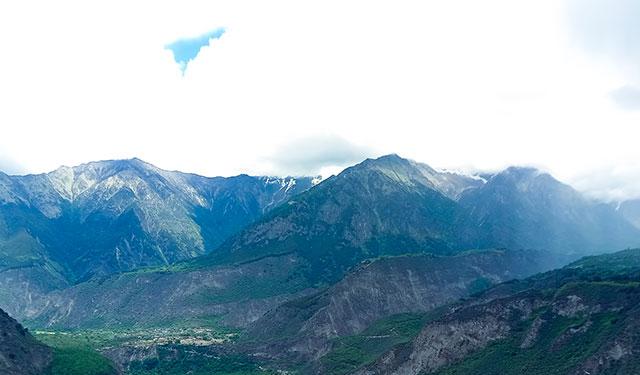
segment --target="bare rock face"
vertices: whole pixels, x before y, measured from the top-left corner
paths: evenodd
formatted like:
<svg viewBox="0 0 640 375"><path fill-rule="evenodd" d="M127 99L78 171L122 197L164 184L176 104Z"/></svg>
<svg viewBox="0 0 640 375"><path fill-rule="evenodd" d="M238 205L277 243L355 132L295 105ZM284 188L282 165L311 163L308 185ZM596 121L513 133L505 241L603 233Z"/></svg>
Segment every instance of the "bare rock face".
<svg viewBox="0 0 640 375"><path fill-rule="evenodd" d="M247 336L262 343L252 350L277 358L286 358L307 361L316 361L330 350L333 339L359 333L379 319L397 314L426 312L472 294L499 282L515 278L523 278L536 272L548 269L550 265L544 259L547 254L533 251L501 251L466 252L457 256L407 256L384 258L362 265L334 286L318 294L293 300L268 313L251 325Z"/></svg>
<svg viewBox="0 0 640 375"><path fill-rule="evenodd" d="M50 349L44 345L36 341L31 334L16 321L7 315L4 311L0 310L0 373L4 375L42 375L52 360L52 353Z"/></svg>
<svg viewBox="0 0 640 375"><path fill-rule="evenodd" d="M534 301L513 300L504 304L492 304L473 308L465 313L476 317L471 317L462 321L446 319L432 324L425 328L414 342L414 349L408 360L392 373L397 374L417 374L421 372L431 372L446 365L462 359L469 354L481 348L486 347L489 343L506 337L512 328L509 321L515 317L519 319L527 319L533 309Z"/></svg>
<svg viewBox="0 0 640 375"><path fill-rule="evenodd" d="M525 337L520 346L521 349L526 349L532 347L535 343L538 338L540 331L541 326L547 322L540 317L536 317L528 331Z"/></svg>
<svg viewBox="0 0 640 375"><path fill-rule="evenodd" d="M559 270L537 275L523 281L502 285L452 307L443 317L427 323L416 338L409 344L398 345L355 373L370 375L395 374L399 375L438 374L520 373L543 374L549 372L574 375L595 374L634 374L640 371L640 283L640 250L629 250L609 255L586 258ZM506 289L511 289L512 293L505 296Z"/></svg>
<svg viewBox="0 0 640 375"><path fill-rule="evenodd" d="M571 375L582 375L587 373L595 375L606 374L620 374L620 375L637 373L640 369L640 364L638 360L640 353L640 323L637 318L640 313L640 308L637 307L629 312L630 316L623 324L624 328L613 338L585 360L582 364L571 373Z"/></svg>
<svg viewBox="0 0 640 375"><path fill-rule="evenodd" d="M287 300L311 292L305 289L304 283L296 272L299 260L292 256L271 257L240 265L212 267L208 269L127 273L89 281L63 290L50 293L38 301L25 319L35 326L70 329L108 326L113 327L136 325L141 327L190 319L220 318L221 323L236 327L245 327L271 309Z"/></svg>
<svg viewBox="0 0 640 375"><path fill-rule="evenodd" d="M150 345L146 347L141 347L123 346L110 348L102 351L102 354L111 360L120 374L125 374L129 369L129 363L136 361L143 361L152 358L158 358L158 349L157 345Z"/></svg>
<svg viewBox="0 0 640 375"><path fill-rule="evenodd" d="M7 313L18 318L22 318L37 313L39 310L42 299L46 298L47 294L55 290L63 289L69 285L61 275L43 268L40 264L29 267L21 267L8 269L0 271L0 301L3 301L3 307Z"/></svg>

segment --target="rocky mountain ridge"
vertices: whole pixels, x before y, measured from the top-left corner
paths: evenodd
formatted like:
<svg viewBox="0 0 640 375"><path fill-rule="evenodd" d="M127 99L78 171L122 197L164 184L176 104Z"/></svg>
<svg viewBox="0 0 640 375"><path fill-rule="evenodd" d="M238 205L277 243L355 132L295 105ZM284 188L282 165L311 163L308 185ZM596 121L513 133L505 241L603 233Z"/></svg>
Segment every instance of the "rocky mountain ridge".
<svg viewBox="0 0 640 375"><path fill-rule="evenodd" d="M314 185L313 178L291 178L255 177L244 175L227 178L210 178L186 173L166 171L137 159L87 163L73 168L64 167L47 174L20 176L10 176L0 173L0 283L3 287L0 293L0 301L19 303L92 277L128 271L141 267L166 265L201 255L214 249L227 238L294 195ZM14 314L18 308L2 304Z"/></svg>

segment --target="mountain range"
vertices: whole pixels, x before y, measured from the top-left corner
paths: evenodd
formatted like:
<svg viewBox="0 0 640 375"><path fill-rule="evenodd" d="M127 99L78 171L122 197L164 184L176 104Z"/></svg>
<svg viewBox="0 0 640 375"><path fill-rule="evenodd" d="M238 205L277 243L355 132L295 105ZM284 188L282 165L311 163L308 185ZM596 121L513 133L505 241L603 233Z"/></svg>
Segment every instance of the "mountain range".
<svg viewBox="0 0 640 375"><path fill-rule="evenodd" d="M22 176L0 175L0 287L0 301L30 299L30 295L44 293L96 277L133 270L142 267L166 265L201 255L215 248L229 236L296 194L313 186L313 178L284 178L240 176L228 178L208 178L196 175L161 170L139 159L89 163L71 168L63 167L46 174Z"/></svg>
<svg viewBox="0 0 640 375"><path fill-rule="evenodd" d="M192 263L202 265L246 261L267 255L294 253L305 261L305 276L313 282L332 282L342 277L346 269L365 259L383 255L414 253L452 254L467 249L497 248L546 250L556 254L576 256L637 245L640 231L609 205L589 200L569 186L558 181L548 174L529 168L510 168L490 176L488 180L435 170L425 165L390 155L375 160L371 159L352 167L294 198L225 242L214 253L195 259Z"/></svg>
<svg viewBox="0 0 640 375"><path fill-rule="evenodd" d="M556 268L584 256L640 246L637 203L633 201L613 205L591 200L546 173L531 168L511 167L493 174L470 175L440 170L392 154L375 159L368 159L324 180L310 177L286 178L241 176L212 178L163 170L137 159L96 162L39 175L19 176L0 175L0 307L29 326L51 331L136 333L137 341L143 335L174 335L174 330L221 335L195 340L218 345L175 344L176 339L145 339L143 344L131 344L131 338L96 343L96 349L111 358L117 371L142 374L165 373L162 366L174 366L176 352L196 368L212 370L210 358L232 356L250 373L260 373L264 367L306 373L348 373L356 371L408 373L409 347L420 348L418 329L452 313L500 299L494 294L510 288L508 280L527 278L527 289L538 287L531 275ZM361 359L342 360L364 337L385 336L380 346L360 348ZM413 365L417 372L444 368ZM407 334L389 337L389 326ZM383 363L383 355L401 359ZM544 301L552 307L554 299Z"/></svg>

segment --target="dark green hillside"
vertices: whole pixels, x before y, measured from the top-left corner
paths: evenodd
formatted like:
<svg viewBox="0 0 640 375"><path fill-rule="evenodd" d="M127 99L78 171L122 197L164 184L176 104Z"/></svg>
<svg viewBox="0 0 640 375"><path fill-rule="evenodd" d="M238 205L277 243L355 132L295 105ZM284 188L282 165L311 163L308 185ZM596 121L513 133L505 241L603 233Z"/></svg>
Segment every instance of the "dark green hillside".
<svg viewBox="0 0 640 375"><path fill-rule="evenodd" d="M608 205L594 203L584 198L578 192L547 174L530 168L511 168L492 176L485 184L473 178L437 171L427 166L391 154L377 159L370 159L350 168L291 200L221 245L215 253L189 262L187 267L206 267L217 264L239 263L277 254L294 254L303 260L301 265L311 285L330 284L340 279L349 269L363 260L380 256L413 253L452 254L466 249L483 248L540 249L574 257L604 250L612 250L640 244L640 231Z"/></svg>
<svg viewBox="0 0 640 375"><path fill-rule="evenodd" d="M386 255L396 255L410 253L450 254L461 249L461 244L456 235L454 225L459 209L458 205L448 194L455 190L459 192L478 186L478 181L460 176L455 182L440 182L444 174L420 164L391 155L373 160L368 160L324 181L312 189L300 195L268 214L258 222L225 243L214 254L191 262L195 267L204 267L213 264L240 262L275 254L294 253L304 260L304 271L311 284L332 283L340 279L348 269L365 259Z"/></svg>
<svg viewBox="0 0 640 375"><path fill-rule="evenodd" d="M637 324L632 322L640 311L640 283L608 282L587 282L568 285L560 291L561 295L569 293L584 298L591 298L614 308L622 302L629 306L633 306L620 311L607 311L568 317L557 316L549 309L543 309L535 313L528 320L514 322L512 334L505 340L498 341L478 353L472 355L461 363L443 370L437 374L519 374L526 373L535 375L550 374L567 374L584 364L590 357L597 356L599 351L616 340L628 324ZM538 333L537 341L531 348L520 348L537 319L544 322ZM607 370L613 373L637 373L640 369L640 362L633 361L629 363L620 363ZM626 301L612 301L610 297L618 295L624 297ZM620 372L616 368L626 370Z"/></svg>
<svg viewBox="0 0 640 375"><path fill-rule="evenodd" d="M416 337L425 323L438 315L438 311L430 314L401 314L388 317L378 321L361 333L356 335L339 338L333 343L334 347L331 351L320 359L317 372L329 375L339 375L348 374L367 364L372 362L394 346L408 343Z"/></svg>

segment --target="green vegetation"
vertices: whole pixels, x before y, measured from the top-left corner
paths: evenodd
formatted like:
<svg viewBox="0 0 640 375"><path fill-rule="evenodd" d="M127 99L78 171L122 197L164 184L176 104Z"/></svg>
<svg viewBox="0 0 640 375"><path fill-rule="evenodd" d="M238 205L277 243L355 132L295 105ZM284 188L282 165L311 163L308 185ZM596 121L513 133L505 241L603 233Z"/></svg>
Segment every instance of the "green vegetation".
<svg viewBox="0 0 640 375"><path fill-rule="evenodd" d="M211 328L216 323L217 319L213 317L206 322L208 326L194 326L194 321L177 322L171 326L142 329L123 329L113 330L105 329L62 332L58 331L36 331L35 335L43 343L54 349L54 359L48 375L115 375L113 364L98 351L104 348L121 346L139 348L157 345L160 351L168 347L190 353L221 347L223 343L231 342L237 335L236 331ZM207 373L236 374L254 374L257 367L247 361L236 358L227 359L213 358L205 353L198 356L188 356L177 362L173 357L162 360L152 359L144 363L135 363L137 374L185 374L179 370L189 368L202 369L202 372L193 372L192 374Z"/></svg>
<svg viewBox="0 0 640 375"><path fill-rule="evenodd" d="M506 339L495 342L484 349L469 356L463 361L441 370L438 375L488 374L526 374L533 375L567 374L608 343L615 339L628 319L636 319L630 311L619 306L636 306L640 301L640 283L636 275L640 269L640 252L635 250L595 257L588 257L574 263L563 269L536 276L522 283L539 291L544 298L560 301L572 296L576 296L587 305L599 307L603 312L587 312L574 318L567 318L547 310L540 311L529 320L522 322L512 321L512 332ZM535 318L541 319L542 324L534 345L528 348L520 347ZM629 361L622 373L640 373L640 365L635 361Z"/></svg>
<svg viewBox="0 0 640 375"><path fill-rule="evenodd" d="M257 363L246 356L241 355L210 353L208 348L198 347L188 347L172 345L165 347L159 347L159 358L152 358L142 361L135 361L130 364L130 375L181 375L185 374L196 375L208 375L212 374L221 375L265 375L276 374L276 372L261 368Z"/></svg>
<svg viewBox="0 0 640 375"><path fill-rule="evenodd" d="M127 329L119 330L89 330L70 332L37 331L36 336L40 341L54 348L54 359L47 375L116 375L113 363L99 353L99 349L117 346L136 348L143 348L156 344L158 356L131 362L129 375L181 375L185 374L196 375L214 374L227 375L264 375L275 374L273 371L261 368L258 363L247 356L227 353L223 343L231 341L235 337L236 333L223 333L207 328L190 327L187 323L181 327L159 328L140 330Z"/></svg>
<svg viewBox="0 0 640 375"><path fill-rule="evenodd" d="M399 158L394 161L401 170L394 172L392 178L385 172L378 169L373 161L345 172L341 178L334 177L292 199L263 216L246 230L231 238L211 254L183 263L186 269L204 268L219 265L241 264L266 257L293 254L302 261L300 267L308 286L326 286L336 282L362 261L384 255L399 255L405 253L424 253L449 254L460 248L459 239L449 225L455 223L456 203L428 187L413 182L407 177L397 182L398 176L407 173L405 169L414 170L415 166ZM384 212L384 226L371 216L361 216L363 212ZM272 227L278 234L276 238L265 238L260 233ZM367 180L367 189L362 189L362 179ZM437 235L423 236L414 233L428 233ZM353 222L363 223L356 227Z"/></svg>
<svg viewBox="0 0 640 375"><path fill-rule="evenodd" d="M108 375L117 374L110 361L95 351L78 348L66 348L64 349L54 349L53 354L53 361L47 375Z"/></svg>
<svg viewBox="0 0 640 375"><path fill-rule="evenodd" d="M584 275L590 275L595 279L618 279L622 277L633 278L640 278L640 251L637 249L630 249L610 254L586 257L578 260L565 268Z"/></svg>
<svg viewBox="0 0 640 375"><path fill-rule="evenodd" d="M438 375L454 375L475 374L498 375L523 374L534 375L567 374L586 359L600 349L603 344L612 340L619 333L626 312L611 310L599 313L579 315L573 318L567 317L552 313L549 309L543 309L528 320L519 322L513 321L511 334L506 339L495 342L484 349L469 356L463 361L441 370ZM559 290L557 296L561 296L568 292L579 295L586 300L592 298L606 306L609 301L622 296L637 299L637 288L636 284L605 282L587 282L568 285ZM531 347L521 348L522 343L536 318L542 321L538 335ZM635 296L630 293L631 287L635 292Z"/></svg>
<svg viewBox="0 0 640 375"><path fill-rule="evenodd" d="M42 251L42 246L22 228L14 234L6 238L2 238L0 229L0 267L16 267L28 265L35 263L39 263L43 262Z"/></svg>
<svg viewBox="0 0 640 375"><path fill-rule="evenodd" d="M337 339L334 344L334 349L321 359L323 373L334 375L347 374L360 367L373 361L394 346L409 342L415 337L426 322L433 319L439 315L438 311L426 314L400 314L379 320L360 334Z"/></svg>
<svg viewBox="0 0 640 375"><path fill-rule="evenodd" d="M249 274L240 278L229 284L226 288L216 289L206 289L193 296L196 302L209 304L235 302L256 299L261 299L284 294L294 293L310 286L308 284L301 273L294 270L290 273L271 265L271 269L263 275L258 276Z"/></svg>
<svg viewBox="0 0 640 375"><path fill-rule="evenodd" d="M483 277L479 277L472 282L469 287L469 294L471 295L475 295L480 293L486 290L492 286L493 286L493 282L492 281L488 279Z"/></svg>
<svg viewBox="0 0 640 375"><path fill-rule="evenodd" d="M544 300L543 306L526 319L515 315L508 320L509 334L504 338L468 355L462 360L439 370L438 375L513 375L517 374L538 375L569 374L593 356L612 355L609 350L617 340L634 340L635 334L630 335L629 329L637 326L637 308L640 304L640 250L627 250L618 253L584 258L562 269L539 274L524 280L502 283L474 297L504 299L504 304L525 299ZM372 360L368 355L378 349L363 346L343 344L327 355L324 360L332 360L329 373L344 374ZM607 368L604 373L633 374L640 373L640 362L626 355L625 359L606 364ZM462 308L449 317L455 321L466 321L475 317L478 310ZM395 345L397 351L405 353L409 349L401 342ZM555 309L566 309L570 311L567 315ZM483 287L483 280L476 280L479 287Z"/></svg>
<svg viewBox="0 0 640 375"><path fill-rule="evenodd" d="M604 341L615 333L618 327L616 314L607 313L594 316L592 321L565 318L556 319L543 327L538 340L532 348L526 349L519 348L524 335L527 331L521 327L520 334L511 336L507 339L494 343L483 350L470 356L462 362L444 369L436 374L443 375L482 374L491 375L527 374L532 375L567 374L586 358L595 352Z"/></svg>
<svg viewBox="0 0 640 375"><path fill-rule="evenodd" d="M79 335L75 335L67 333L36 333L36 337L42 342L53 348L53 361L46 375L115 375L116 371L110 361L95 350L94 344L88 336Z"/></svg>

